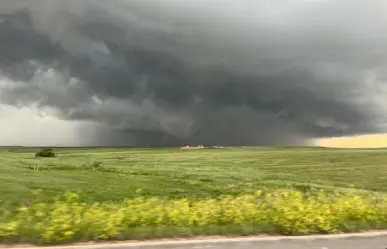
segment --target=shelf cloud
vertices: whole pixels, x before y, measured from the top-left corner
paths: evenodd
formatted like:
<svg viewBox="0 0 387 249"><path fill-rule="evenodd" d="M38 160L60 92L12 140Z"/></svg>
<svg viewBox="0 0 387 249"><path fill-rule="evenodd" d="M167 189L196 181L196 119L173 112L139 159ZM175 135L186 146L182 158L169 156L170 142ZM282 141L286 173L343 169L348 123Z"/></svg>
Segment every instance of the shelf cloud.
<svg viewBox="0 0 387 249"><path fill-rule="evenodd" d="M93 145L179 145L187 143L234 145L305 145L313 138L385 132L387 120L387 31L386 1L339 0L183 0L83 0L15 0L0 2L0 104L5 108L30 109L70 126L74 126L80 141ZM10 126L21 119L8 118L5 114L1 122ZM27 125L30 116L24 118ZM65 129L57 132L70 132Z"/></svg>

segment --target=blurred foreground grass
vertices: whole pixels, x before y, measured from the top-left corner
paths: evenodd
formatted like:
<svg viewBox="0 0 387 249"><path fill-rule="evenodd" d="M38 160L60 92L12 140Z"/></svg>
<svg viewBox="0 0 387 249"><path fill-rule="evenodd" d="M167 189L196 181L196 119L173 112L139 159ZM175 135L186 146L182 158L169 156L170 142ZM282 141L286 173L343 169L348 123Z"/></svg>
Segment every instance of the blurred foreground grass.
<svg viewBox="0 0 387 249"><path fill-rule="evenodd" d="M323 233L334 233L387 228L387 197L383 194L360 192L354 190L343 192L326 193L322 190L309 194L305 194L299 191L278 191L258 191L253 194L247 194L236 197L228 196L192 201L187 199L171 200L152 198L139 198L124 200L117 203L100 203L88 204L80 202L78 194L68 192L49 203L33 203L29 206L22 206L17 209L2 208L0 218L0 242L5 243L15 243L52 244L89 241L160 238L161 237L186 237L198 235L247 235L263 233L293 235Z"/></svg>

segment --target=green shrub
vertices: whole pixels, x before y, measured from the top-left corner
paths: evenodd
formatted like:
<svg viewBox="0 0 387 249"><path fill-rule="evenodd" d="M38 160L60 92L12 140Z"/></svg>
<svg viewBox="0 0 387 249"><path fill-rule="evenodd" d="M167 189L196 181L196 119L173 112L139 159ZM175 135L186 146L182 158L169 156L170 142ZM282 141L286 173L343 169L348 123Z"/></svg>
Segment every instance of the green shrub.
<svg viewBox="0 0 387 249"><path fill-rule="evenodd" d="M44 148L46 149L42 149L34 155L36 156L34 157L56 157L56 155L53 150L54 149L48 148Z"/></svg>

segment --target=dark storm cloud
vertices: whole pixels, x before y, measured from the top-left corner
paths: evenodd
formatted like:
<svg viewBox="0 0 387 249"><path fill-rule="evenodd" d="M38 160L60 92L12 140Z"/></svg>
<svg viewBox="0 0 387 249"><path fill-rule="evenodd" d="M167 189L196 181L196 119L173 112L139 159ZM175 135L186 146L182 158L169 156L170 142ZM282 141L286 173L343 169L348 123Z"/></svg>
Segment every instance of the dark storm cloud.
<svg viewBox="0 0 387 249"><path fill-rule="evenodd" d="M186 1L164 0L153 1L121 0L105 1L15 0L0 2L0 73L12 82L0 88L0 102L16 105L37 105L62 119L91 121L105 127L95 139L95 143L143 144L217 143L222 144L302 144L307 138L382 131L385 120L385 87L387 54L387 19L384 14L387 7L386 1L335 1L331 0L249 1L214 0Z"/></svg>

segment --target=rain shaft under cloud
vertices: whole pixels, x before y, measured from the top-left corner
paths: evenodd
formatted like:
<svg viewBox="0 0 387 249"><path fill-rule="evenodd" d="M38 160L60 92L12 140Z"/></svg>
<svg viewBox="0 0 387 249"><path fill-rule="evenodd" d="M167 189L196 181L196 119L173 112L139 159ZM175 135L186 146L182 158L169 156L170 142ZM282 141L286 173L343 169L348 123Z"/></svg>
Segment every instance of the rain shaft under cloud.
<svg viewBox="0 0 387 249"><path fill-rule="evenodd" d="M114 145L179 145L185 143L236 145L285 145L304 144L311 138L385 131L387 103L386 78L387 70L387 2L383 0L367 1L307 0L256 0L252 1L212 0L179 1L175 0L83 0L14 0L0 2L0 105L27 108L32 107L45 115L70 123L84 123L78 128L83 140L93 144Z"/></svg>

